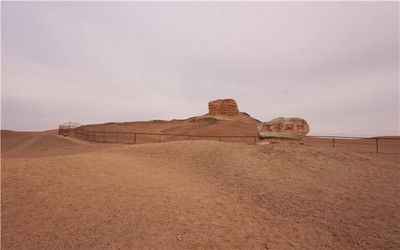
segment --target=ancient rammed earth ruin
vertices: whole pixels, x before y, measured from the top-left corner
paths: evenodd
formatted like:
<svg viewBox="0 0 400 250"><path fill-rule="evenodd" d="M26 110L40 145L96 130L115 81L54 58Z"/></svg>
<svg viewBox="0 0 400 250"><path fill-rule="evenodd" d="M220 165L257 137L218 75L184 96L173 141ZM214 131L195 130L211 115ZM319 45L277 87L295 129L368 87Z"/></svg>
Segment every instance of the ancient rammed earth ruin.
<svg viewBox="0 0 400 250"><path fill-rule="evenodd" d="M208 105L209 111L208 115L218 115L235 116L240 114L237 105L236 101L233 99L217 99L219 100L210 101Z"/></svg>
<svg viewBox="0 0 400 250"><path fill-rule="evenodd" d="M303 138L309 131L309 125L304 119L295 117L291 117L287 118L283 117L279 117L270 121L258 124L258 135L262 142L270 138L289 139L299 140ZM240 114L236 101L233 99L220 99L211 101L208 105L209 109L208 115L237 116Z"/></svg>

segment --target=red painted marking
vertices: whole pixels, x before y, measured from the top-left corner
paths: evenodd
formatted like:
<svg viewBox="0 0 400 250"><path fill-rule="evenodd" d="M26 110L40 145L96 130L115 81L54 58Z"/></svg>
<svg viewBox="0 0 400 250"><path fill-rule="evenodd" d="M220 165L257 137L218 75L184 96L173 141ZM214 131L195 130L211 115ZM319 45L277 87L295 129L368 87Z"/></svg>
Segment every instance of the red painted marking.
<svg viewBox="0 0 400 250"><path fill-rule="evenodd" d="M293 131L294 129L294 124L285 124L285 130L288 131Z"/></svg>
<svg viewBox="0 0 400 250"><path fill-rule="evenodd" d="M264 130L268 131L272 131L271 127L272 126L268 124L264 124L263 127Z"/></svg>
<svg viewBox="0 0 400 250"><path fill-rule="evenodd" d="M291 123L283 124L278 123L274 124L263 124L262 126L263 130L271 132L273 131L276 132L281 132L282 130L287 131L293 131L297 130L298 131L305 130L305 124L295 124Z"/></svg>
<svg viewBox="0 0 400 250"><path fill-rule="evenodd" d="M304 124L296 124L296 130L305 130L305 128Z"/></svg>
<svg viewBox="0 0 400 250"><path fill-rule="evenodd" d="M278 123L274 125L274 127L275 131L280 132L282 128L282 124Z"/></svg>

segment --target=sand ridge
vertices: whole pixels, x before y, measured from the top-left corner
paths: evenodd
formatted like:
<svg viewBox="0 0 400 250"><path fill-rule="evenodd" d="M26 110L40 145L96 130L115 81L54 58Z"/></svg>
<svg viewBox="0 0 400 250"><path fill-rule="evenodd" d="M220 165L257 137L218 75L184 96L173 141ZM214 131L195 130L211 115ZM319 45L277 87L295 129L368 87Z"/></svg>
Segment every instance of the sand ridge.
<svg viewBox="0 0 400 250"><path fill-rule="evenodd" d="M125 132L148 133L174 134L193 135L239 135L257 136L257 124L260 122L245 113L241 113L236 116L212 115L203 115L180 120L175 119L170 121L159 120L117 123L94 124L82 126L81 128L91 131L112 132Z"/></svg>
<svg viewBox="0 0 400 250"><path fill-rule="evenodd" d="M16 158L39 157L43 157L59 155L73 154L97 150L112 146L110 145L99 145L69 137L65 137L58 135L56 130L50 130L52 131L36 132L28 132L2 131L1 150L2 154L2 158L8 158L12 157Z"/></svg>

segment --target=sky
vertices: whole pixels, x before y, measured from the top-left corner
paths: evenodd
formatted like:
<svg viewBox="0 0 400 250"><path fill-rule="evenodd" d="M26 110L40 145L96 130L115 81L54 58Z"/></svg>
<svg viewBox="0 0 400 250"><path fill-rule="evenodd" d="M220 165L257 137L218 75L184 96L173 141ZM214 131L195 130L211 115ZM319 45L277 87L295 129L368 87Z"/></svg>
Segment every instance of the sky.
<svg viewBox="0 0 400 250"><path fill-rule="evenodd" d="M207 113L209 100L232 97L237 101L239 109L262 121L267 121L277 117L301 117L308 121L312 134L327 135L399 135L399 2L162 2L1 2L1 129L38 131L57 128L60 123L71 121L83 124L161 119L182 119Z"/></svg>

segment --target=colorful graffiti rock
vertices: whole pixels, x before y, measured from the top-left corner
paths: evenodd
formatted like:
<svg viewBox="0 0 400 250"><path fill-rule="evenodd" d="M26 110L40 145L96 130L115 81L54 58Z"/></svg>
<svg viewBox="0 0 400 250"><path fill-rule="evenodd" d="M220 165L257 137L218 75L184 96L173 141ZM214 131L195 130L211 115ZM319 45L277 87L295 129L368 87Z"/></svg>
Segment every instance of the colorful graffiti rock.
<svg viewBox="0 0 400 250"><path fill-rule="evenodd" d="M278 117L268 122L261 123L258 127L258 134L259 138L263 139L270 138L282 138L298 140L302 139L309 131L309 126L307 122L303 119L295 117L286 118L282 117Z"/></svg>

